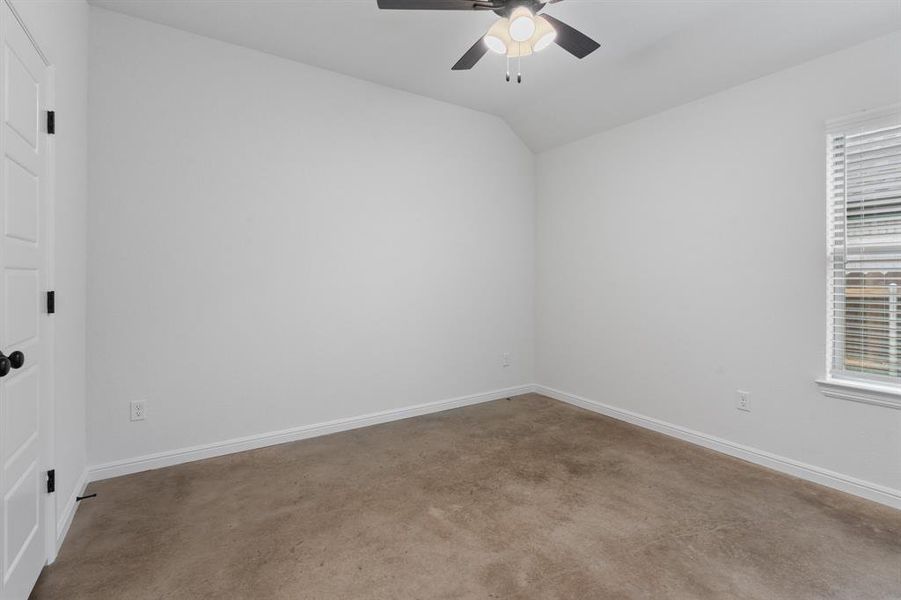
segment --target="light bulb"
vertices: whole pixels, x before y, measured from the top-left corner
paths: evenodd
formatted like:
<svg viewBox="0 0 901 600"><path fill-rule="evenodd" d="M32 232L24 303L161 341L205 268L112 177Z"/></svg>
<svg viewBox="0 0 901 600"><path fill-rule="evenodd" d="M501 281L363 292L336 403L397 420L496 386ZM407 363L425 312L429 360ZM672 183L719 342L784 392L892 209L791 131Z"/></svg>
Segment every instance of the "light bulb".
<svg viewBox="0 0 901 600"><path fill-rule="evenodd" d="M556 31L544 17L536 17L536 29L531 41L531 47L534 52L538 52L549 46L556 38Z"/></svg>
<svg viewBox="0 0 901 600"><path fill-rule="evenodd" d="M509 34L512 39L517 42L524 42L530 39L535 32L536 25L532 14L525 6L520 6L513 11L510 17Z"/></svg>

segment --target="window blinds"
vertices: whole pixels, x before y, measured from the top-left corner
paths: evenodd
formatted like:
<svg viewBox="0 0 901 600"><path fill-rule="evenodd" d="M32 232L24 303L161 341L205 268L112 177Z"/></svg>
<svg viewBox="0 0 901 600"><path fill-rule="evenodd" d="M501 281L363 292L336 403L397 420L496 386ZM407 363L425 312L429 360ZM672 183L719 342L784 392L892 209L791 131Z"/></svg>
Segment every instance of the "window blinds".
<svg viewBox="0 0 901 600"><path fill-rule="evenodd" d="M829 329L830 377L901 383L901 113L893 109L887 117L837 128L828 136L829 238Z"/></svg>

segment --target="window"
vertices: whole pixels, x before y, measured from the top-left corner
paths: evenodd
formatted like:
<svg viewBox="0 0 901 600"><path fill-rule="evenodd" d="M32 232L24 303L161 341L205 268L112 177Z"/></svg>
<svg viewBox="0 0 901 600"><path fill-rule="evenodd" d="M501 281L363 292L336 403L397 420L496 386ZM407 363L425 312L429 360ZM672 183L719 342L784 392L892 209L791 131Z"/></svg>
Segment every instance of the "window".
<svg viewBox="0 0 901 600"><path fill-rule="evenodd" d="M901 105L832 123L827 137L828 169L828 287L829 303L828 326L828 379L901 387Z"/></svg>

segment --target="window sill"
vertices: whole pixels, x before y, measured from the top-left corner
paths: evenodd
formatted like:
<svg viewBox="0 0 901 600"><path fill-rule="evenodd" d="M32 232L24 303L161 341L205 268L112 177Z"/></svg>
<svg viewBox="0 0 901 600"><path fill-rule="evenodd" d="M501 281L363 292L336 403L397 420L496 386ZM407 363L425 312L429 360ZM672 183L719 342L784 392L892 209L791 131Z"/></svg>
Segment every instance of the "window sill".
<svg viewBox="0 0 901 600"><path fill-rule="evenodd" d="M830 397L859 402L901 410L901 387L848 380L827 378L816 380L822 394Z"/></svg>

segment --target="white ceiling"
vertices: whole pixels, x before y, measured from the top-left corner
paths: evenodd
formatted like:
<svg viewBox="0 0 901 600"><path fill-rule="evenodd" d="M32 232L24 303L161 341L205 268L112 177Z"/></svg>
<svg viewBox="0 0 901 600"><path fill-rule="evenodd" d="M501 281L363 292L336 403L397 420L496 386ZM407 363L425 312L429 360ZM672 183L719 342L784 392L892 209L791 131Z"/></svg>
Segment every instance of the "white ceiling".
<svg viewBox="0 0 901 600"><path fill-rule="evenodd" d="M600 50L580 61L556 46L522 60L523 84L504 82L504 57L489 54L471 71L450 71L450 67L487 29L496 17L492 13L460 11L380 11L375 0L95 0L91 4L404 90L495 114L503 118L533 151L540 151L665 109L901 28L901 0L628 0L569 0L548 6L544 10L601 42Z"/></svg>

